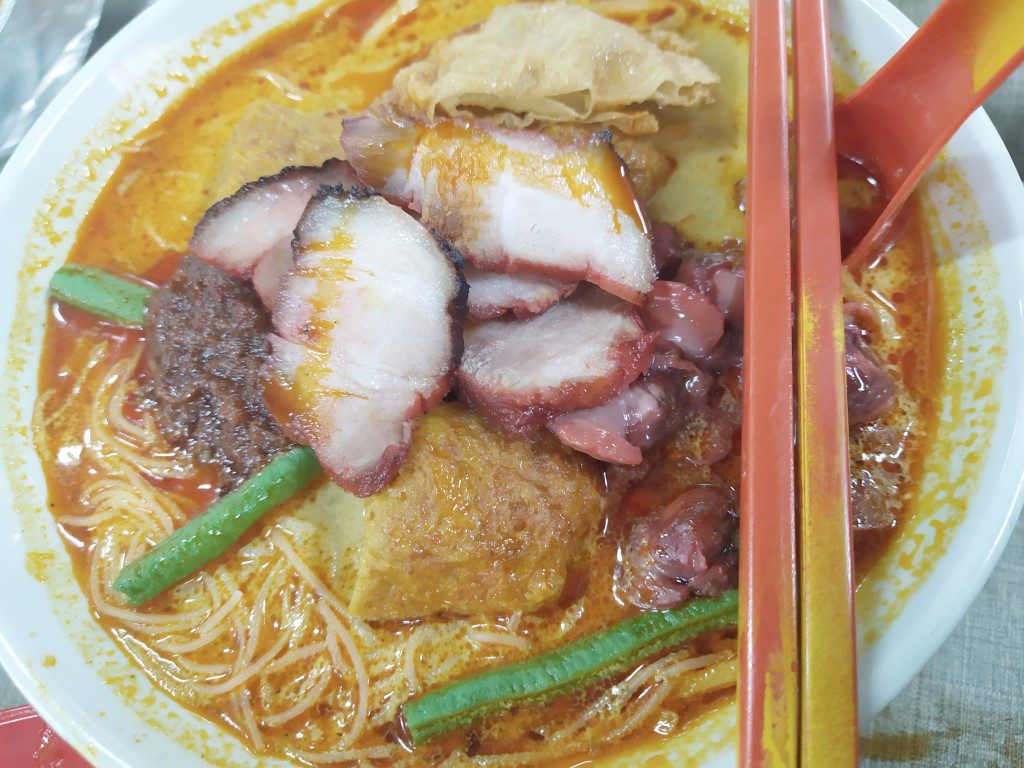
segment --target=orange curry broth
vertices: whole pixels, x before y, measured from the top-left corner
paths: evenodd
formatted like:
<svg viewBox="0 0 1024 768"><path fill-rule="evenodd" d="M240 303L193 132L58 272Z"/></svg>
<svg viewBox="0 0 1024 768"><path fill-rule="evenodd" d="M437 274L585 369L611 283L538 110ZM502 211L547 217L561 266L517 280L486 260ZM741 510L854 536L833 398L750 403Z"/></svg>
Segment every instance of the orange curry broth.
<svg viewBox="0 0 1024 768"><path fill-rule="evenodd" d="M80 228L69 261L136 275L157 284L168 278L183 253L195 223L223 191L214 188L222 152L246 107L256 99L267 99L292 107L297 105L266 77L253 75L263 70L283 74L313 96L300 109L323 110L330 89L341 86L362 89L362 107L389 85L394 69L342 79L326 65L334 54L348 50L387 5L379 0L358 0L342 8L332 2L267 35L228 60L175 103L135 140L142 149L125 155ZM929 313L933 300L930 257L915 213L905 216L898 242L904 252L899 290L888 296L904 334L918 341L898 359L888 359L902 371L912 399L925 404L921 412L927 414L934 373L930 360L942 355L941 338L930 330ZM101 336L109 340L108 362L137 353L144 341L141 333L106 325L72 308L55 307L49 316L39 377L40 392L51 390L66 398L82 365L80 338ZM577 588L596 593L581 624L582 631L594 631L632 613L613 597L609 579L615 560L615 545L605 540L584 573L578 575ZM46 466L50 507L55 516L83 513L78 501L84 485L100 471L82 460ZM453 2L446 16L439 3L420 7L390 31L403 36L406 23L416 15L436 17L434 40L483 17L487 3ZM509 748L528 746L529 737L510 735L530 721L557 719L575 706L578 698L566 696L547 704L541 712L508 715ZM188 498L198 512L217 496L212 473L201 473L197 480L155 482L154 486ZM730 697L715 695L675 704L681 723ZM77 530L64 531L80 580L84 571L84 552L89 543ZM884 536L857 550L860 570L875 560L892 536ZM45 434L52 455L74 455L76 444L63 435ZM430 749L435 757L451 747L466 748L467 734L459 732L440 739ZM641 730L609 750L633 749L639 741L666 739L652 729ZM703 638L698 645L709 650L732 646L733 640L726 636ZM911 471L919 464L921 439L910 441ZM231 722L222 709L197 710L213 721ZM270 752L276 751L274 735L286 740L289 727L281 726L268 739ZM737 30L712 14L695 23L725 24L732 34ZM547 765L580 765L580 756L543 763ZM930 423L918 420L919 438L930 433ZM484 653L465 672L489 665ZM433 41L428 39L412 44L411 53L419 52ZM124 632L101 622L117 641Z"/></svg>

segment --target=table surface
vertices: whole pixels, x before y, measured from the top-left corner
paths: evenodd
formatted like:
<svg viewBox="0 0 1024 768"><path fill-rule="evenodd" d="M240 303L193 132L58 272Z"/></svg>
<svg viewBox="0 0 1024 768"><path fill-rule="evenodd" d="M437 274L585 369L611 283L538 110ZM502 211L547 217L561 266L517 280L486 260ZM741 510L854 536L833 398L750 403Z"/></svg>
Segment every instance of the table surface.
<svg viewBox="0 0 1024 768"><path fill-rule="evenodd" d="M863 768L950 768L1024 768L1024 705L1020 701L1024 686L1024 526L1017 528L993 576L958 628L912 684L877 718L861 741ZM1013 156L1019 173L1024 174L1024 70L1017 72L985 106ZM108 0L97 33L97 45L110 36L147 3L137 0ZM937 4L937 0L894 0L896 4L918 25ZM24 703L24 699L0 670L0 709Z"/></svg>

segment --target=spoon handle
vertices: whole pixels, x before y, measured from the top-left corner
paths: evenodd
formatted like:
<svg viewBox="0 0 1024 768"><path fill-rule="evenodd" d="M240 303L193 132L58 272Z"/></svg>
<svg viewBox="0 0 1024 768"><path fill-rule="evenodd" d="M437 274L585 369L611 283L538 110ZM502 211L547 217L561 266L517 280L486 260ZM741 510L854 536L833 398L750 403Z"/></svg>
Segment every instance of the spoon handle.
<svg viewBox="0 0 1024 768"><path fill-rule="evenodd" d="M878 174L891 200L889 207L847 262L854 264L877 250L884 240L892 212L900 208L927 167L969 115L1024 61L1024 0L945 0L904 47L855 93L837 105L835 114L837 149L841 153L864 162Z"/></svg>

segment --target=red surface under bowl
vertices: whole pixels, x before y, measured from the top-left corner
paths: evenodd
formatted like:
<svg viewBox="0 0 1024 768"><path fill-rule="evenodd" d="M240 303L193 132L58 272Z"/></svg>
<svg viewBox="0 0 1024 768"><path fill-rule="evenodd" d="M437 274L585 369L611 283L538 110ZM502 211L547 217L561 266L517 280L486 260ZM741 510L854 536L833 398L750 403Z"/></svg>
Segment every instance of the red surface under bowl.
<svg viewBox="0 0 1024 768"><path fill-rule="evenodd" d="M68 745L28 706L24 706L0 711L0 754L3 768L89 768L89 764Z"/></svg>

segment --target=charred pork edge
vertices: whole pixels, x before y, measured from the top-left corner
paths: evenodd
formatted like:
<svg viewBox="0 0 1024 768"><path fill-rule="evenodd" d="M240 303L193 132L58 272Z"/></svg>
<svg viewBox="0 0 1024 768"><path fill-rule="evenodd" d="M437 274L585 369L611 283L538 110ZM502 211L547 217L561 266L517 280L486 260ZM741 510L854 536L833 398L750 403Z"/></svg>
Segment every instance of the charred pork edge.
<svg viewBox="0 0 1024 768"><path fill-rule="evenodd" d="M243 183L235 192L211 205L204 213L202 217L195 227L189 244L191 249L192 243L199 239L218 214L251 192L267 184L278 182L297 175L312 172L324 171L334 164L346 163L347 161L340 158L330 158L319 166L305 165L296 165L286 166L276 173L260 177L256 180Z"/></svg>

